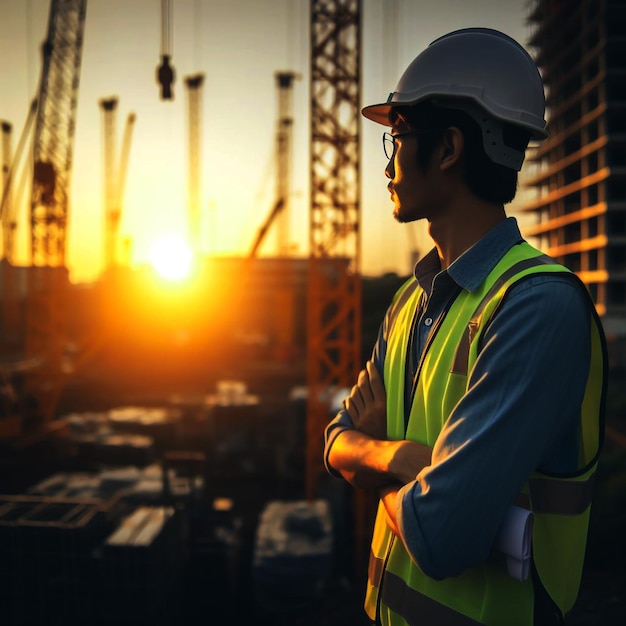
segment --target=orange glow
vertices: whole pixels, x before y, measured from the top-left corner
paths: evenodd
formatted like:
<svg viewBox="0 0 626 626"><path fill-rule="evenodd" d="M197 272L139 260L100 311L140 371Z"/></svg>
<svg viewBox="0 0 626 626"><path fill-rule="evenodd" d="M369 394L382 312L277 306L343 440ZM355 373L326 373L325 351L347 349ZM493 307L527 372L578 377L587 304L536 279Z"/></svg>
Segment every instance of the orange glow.
<svg viewBox="0 0 626 626"><path fill-rule="evenodd" d="M188 278L192 268L193 255L188 243L182 238L174 235L162 236L153 242L150 253L150 262L159 275L166 280L178 281Z"/></svg>

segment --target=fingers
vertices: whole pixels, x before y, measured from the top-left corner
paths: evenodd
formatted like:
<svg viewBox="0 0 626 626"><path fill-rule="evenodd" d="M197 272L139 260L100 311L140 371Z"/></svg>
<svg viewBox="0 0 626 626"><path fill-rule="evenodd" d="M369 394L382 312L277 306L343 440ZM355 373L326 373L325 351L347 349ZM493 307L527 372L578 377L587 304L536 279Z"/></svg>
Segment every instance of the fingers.
<svg viewBox="0 0 626 626"><path fill-rule="evenodd" d="M352 387L350 394L344 401L344 407L354 422L358 422L359 418L365 415L368 407L384 407L386 402L386 396L383 382L372 360L366 362L366 368L359 373L356 385Z"/></svg>
<svg viewBox="0 0 626 626"><path fill-rule="evenodd" d="M357 384L363 400L366 404L370 404L374 402L374 397L372 389L370 383L370 377L369 373L367 369L360 371Z"/></svg>
<svg viewBox="0 0 626 626"><path fill-rule="evenodd" d="M383 382L373 361L369 360L366 364L366 370L368 374L369 382L373 400L376 404L385 403L386 401L386 395Z"/></svg>
<svg viewBox="0 0 626 626"><path fill-rule="evenodd" d="M359 389L358 385L354 385L351 390L349 397L344 400L344 406L353 421L354 422L358 421L359 415L364 411L365 405L363 398Z"/></svg>

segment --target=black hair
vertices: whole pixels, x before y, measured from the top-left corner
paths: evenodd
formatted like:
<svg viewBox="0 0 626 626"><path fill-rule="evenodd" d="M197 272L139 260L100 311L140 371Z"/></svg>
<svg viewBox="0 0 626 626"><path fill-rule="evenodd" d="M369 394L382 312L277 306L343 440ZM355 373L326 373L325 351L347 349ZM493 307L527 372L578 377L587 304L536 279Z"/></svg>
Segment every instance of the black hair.
<svg viewBox="0 0 626 626"><path fill-rule="evenodd" d="M420 168L425 171L435 149L440 143L447 128L458 127L464 137L465 161L464 180L471 192L484 201L500 204L506 204L512 201L517 191L518 172L491 160L484 151L481 127L470 115L461 110L434 106L429 100L413 106L393 107L391 118L392 124L400 117L413 129L418 130L434 129L432 132L421 135L419 139L417 160ZM530 132L513 124L505 124L503 128L503 138L506 145L521 151L525 150L530 139Z"/></svg>

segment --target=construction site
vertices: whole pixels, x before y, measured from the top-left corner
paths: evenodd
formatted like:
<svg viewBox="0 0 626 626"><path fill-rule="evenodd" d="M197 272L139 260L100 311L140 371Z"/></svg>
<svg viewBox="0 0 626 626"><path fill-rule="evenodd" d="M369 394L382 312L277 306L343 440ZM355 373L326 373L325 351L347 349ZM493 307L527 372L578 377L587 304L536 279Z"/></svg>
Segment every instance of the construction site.
<svg viewBox="0 0 626 626"><path fill-rule="evenodd" d="M178 78L171 31L177 2L160 2L160 54L155 63L153 98L166 105L176 95L185 101L187 251L192 268L186 280L166 281L154 265L132 265L132 242L122 231L134 129L143 112L130 110L120 125L121 98L105 93L99 100L100 142L92 152L101 163L102 249L101 271L96 280L81 284L71 279L67 258L70 213L72 176L77 107L80 93L85 26L90 18L88 0L50 0L37 89L21 129L2 119L0 327L0 624L9 626L95 624L256 624L272 626L368 624L362 608L375 499L326 474L322 457L324 428L340 407L368 357L387 306L405 276L391 272L369 279L362 271L361 151L362 27L368 0L306 0L308 43L308 120L309 148L308 244L306 254L295 254L289 232L293 213L293 91L304 78L297 70L276 70L273 77L272 197L243 255L215 255L203 249L201 217L205 209L202 130L207 82L203 68ZM563 261L580 252L584 260L576 266L608 319L616 372L624 372L623 268L600 267L604 259L624 259L624 240L598 238L626 209L624 199L585 195L590 184L624 185L626 168L615 167L605 181L585 179L590 149L568 159L555 132L551 144L534 153L530 184L538 193L522 210L536 218L530 232ZM585 584L572 624L617 624L626 609L623 572L614 574L619 554L626 557L624 539L611 556L597 538L597 554ZM626 474L626 424L613 416L607 441L610 469L599 481L611 504L600 506L596 537L626 521ZM606 28L613 10L626 19L623 3L604 0L590 19L593 1L567 15L568 21L598 25L597 55L625 37L623 25L618 33ZM543 192L549 176L559 177L558 162L585 162L578 187L580 211ZM527 10L536 48L544 54L557 20L555 3L538 1ZM594 150L624 154L624 132L601 126ZM552 126L568 137L564 126L580 128L561 111L552 90ZM18 234L27 241L26 261L17 252ZM606 257L586 240L592 237L598 246L614 246ZM577 215L586 225L571 233ZM175 272L173 257L165 268Z"/></svg>

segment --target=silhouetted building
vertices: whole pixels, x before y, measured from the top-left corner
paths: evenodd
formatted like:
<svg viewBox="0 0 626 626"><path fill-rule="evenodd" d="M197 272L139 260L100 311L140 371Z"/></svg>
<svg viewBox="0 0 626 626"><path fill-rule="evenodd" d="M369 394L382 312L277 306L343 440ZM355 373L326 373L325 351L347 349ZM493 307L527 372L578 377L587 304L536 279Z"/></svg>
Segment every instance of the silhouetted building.
<svg viewBox="0 0 626 626"><path fill-rule="evenodd" d="M530 4L529 23L533 31L529 42L546 84L549 138L531 154L526 184L536 189L536 197L521 209L534 215L534 224L524 230L527 236L536 237L541 248L577 273L585 283L593 297L610 339L626 338L626 59L623 53L626 45L626 3L622 0L536 0Z"/></svg>

